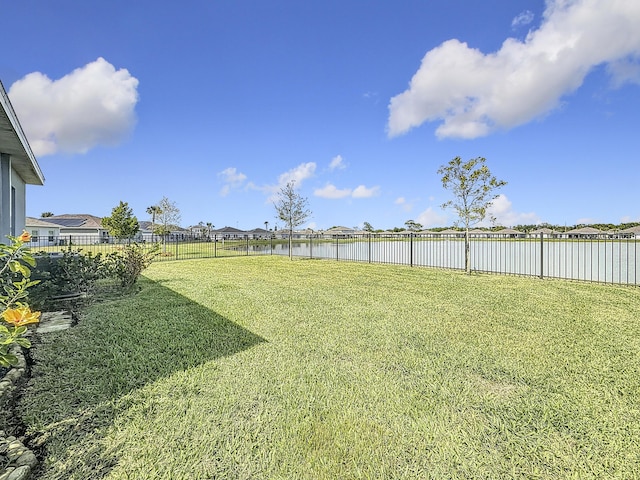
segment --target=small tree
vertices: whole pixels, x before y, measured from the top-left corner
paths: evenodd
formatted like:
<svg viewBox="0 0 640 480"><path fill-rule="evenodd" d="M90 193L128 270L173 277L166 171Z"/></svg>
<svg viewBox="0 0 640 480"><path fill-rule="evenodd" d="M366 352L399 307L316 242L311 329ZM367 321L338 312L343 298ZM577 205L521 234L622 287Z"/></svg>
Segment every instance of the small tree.
<svg viewBox="0 0 640 480"><path fill-rule="evenodd" d="M137 219L133 214L133 210L129 207L127 202L120 201L119 205L113 208L111 216L102 218L102 226L108 230L109 234L119 239L127 238L130 239L138 233L139 229L139 224Z"/></svg>
<svg viewBox="0 0 640 480"><path fill-rule="evenodd" d="M363 225L363 231L369 232L373 232L374 230L374 229L370 223L365 221Z"/></svg>
<svg viewBox="0 0 640 480"><path fill-rule="evenodd" d="M278 194L278 198L274 204L277 214L276 218L282 220L289 232L289 256L292 260L292 237L294 228L304 223L311 214L311 212L308 208L308 199L300 195L295 189L295 181L290 181L282 188Z"/></svg>
<svg viewBox="0 0 640 480"><path fill-rule="evenodd" d="M156 218L158 223L153 232L163 237L164 241L170 233L173 227L177 227L181 220L180 211L174 202L170 201L167 197L163 197L158 203L156 207L160 210L156 213Z"/></svg>
<svg viewBox="0 0 640 480"><path fill-rule="evenodd" d="M485 219L487 214L487 210L497 196L496 190L506 185L506 181L500 180L493 176L485 164L486 158L479 157L463 162L460 157L455 157L446 165L440 167L436 173L442 176L441 180L444 188L451 191L455 198L442 204L442 208L453 208L459 218L458 222L464 226L465 234L465 270L467 274L471 274L470 255L469 227Z"/></svg>

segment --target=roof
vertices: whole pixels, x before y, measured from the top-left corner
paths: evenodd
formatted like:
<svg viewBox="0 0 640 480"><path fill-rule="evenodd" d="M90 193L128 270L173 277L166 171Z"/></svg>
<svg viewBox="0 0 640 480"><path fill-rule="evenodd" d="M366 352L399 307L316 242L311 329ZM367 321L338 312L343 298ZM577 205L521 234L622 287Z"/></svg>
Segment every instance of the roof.
<svg viewBox="0 0 640 480"><path fill-rule="evenodd" d="M640 225L632 227L630 227L619 231L618 233L632 233L638 235L640 234Z"/></svg>
<svg viewBox="0 0 640 480"><path fill-rule="evenodd" d="M64 214L62 215L57 215L49 217L46 217L48 222L53 223L66 228L79 228L102 229L102 218L87 214Z"/></svg>
<svg viewBox="0 0 640 480"><path fill-rule="evenodd" d="M522 234L523 232L513 229L509 228L505 228L498 231L492 233L496 234Z"/></svg>
<svg viewBox="0 0 640 480"><path fill-rule="evenodd" d="M1 82L0 83L0 152L11 155L13 168L27 184L39 185L43 185L45 179L24 133L14 110Z"/></svg>
<svg viewBox="0 0 640 480"><path fill-rule="evenodd" d="M25 222L25 227L32 227L55 228L60 228L60 225L52 222L49 222L41 218L26 217Z"/></svg>
<svg viewBox="0 0 640 480"><path fill-rule="evenodd" d="M247 233L245 231L235 228L226 226L226 227L220 229L214 230L212 230L212 233L228 233L243 234Z"/></svg>
<svg viewBox="0 0 640 480"><path fill-rule="evenodd" d="M593 227L584 227L575 229L564 232L566 234L601 234L606 233L601 230L597 229Z"/></svg>

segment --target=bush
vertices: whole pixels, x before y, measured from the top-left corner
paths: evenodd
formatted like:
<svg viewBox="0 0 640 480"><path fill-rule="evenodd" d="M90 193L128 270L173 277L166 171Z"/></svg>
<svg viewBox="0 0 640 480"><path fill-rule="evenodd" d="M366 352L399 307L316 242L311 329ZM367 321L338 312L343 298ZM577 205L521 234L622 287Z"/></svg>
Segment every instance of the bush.
<svg viewBox="0 0 640 480"><path fill-rule="evenodd" d="M112 253L106 256L106 264L111 276L118 279L123 290L129 290L134 286L143 270L147 268L155 257L159 254L159 245L154 245L151 249L147 249L139 244L135 243L125 246L121 251Z"/></svg>

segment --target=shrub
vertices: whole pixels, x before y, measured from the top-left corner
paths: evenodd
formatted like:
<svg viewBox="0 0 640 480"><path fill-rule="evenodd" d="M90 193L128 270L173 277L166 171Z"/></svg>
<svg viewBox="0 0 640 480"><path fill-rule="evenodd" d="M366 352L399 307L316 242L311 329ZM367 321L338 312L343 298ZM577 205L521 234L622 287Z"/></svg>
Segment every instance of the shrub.
<svg viewBox="0 0 640 480"><path fill-rule="evenodd" d="M129 290L134 286L143 270L147 268L155 257L159 254L160 247L156 244L151 249L147 249L139 244L136 243L125 246L121 251L110 253L106 258L107 267L111 275L118 279L121 287L125 290Z"/></svg>

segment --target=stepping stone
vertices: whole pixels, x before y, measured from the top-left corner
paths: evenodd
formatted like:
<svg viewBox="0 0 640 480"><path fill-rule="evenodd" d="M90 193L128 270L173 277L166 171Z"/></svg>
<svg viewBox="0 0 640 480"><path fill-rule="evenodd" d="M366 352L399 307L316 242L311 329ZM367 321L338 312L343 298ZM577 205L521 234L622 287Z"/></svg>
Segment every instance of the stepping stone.
<svg viewBox="0 0 640 480"><path fill-rule="evenodd" d="M73 321L71 314L66 311L58 311L54 312L43 312L39 323L36 329L36 333L47 333L60 331L68 329L72 325Z"/></svg>

